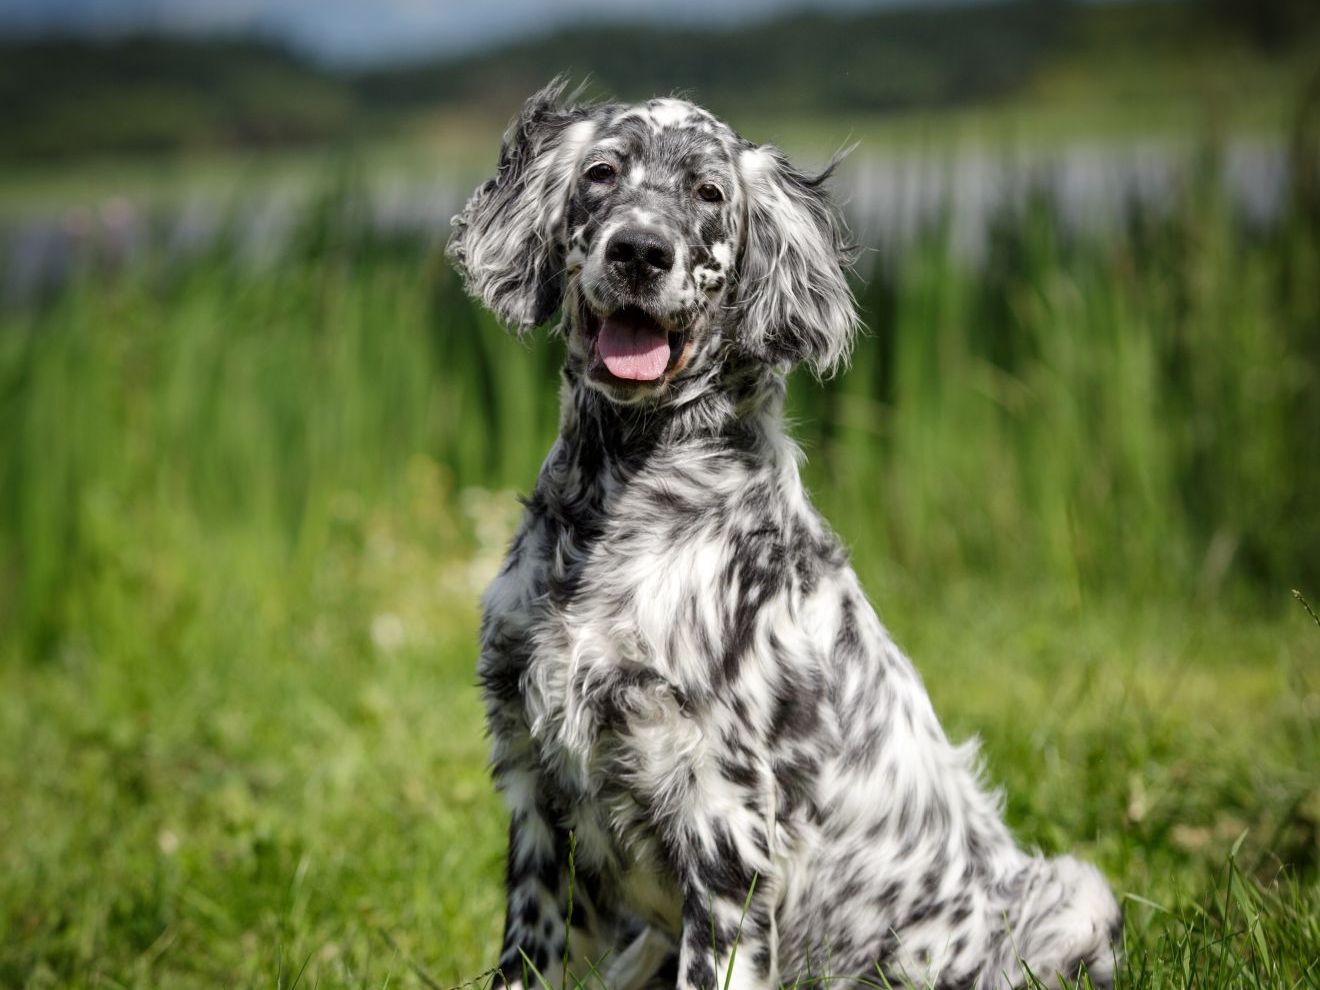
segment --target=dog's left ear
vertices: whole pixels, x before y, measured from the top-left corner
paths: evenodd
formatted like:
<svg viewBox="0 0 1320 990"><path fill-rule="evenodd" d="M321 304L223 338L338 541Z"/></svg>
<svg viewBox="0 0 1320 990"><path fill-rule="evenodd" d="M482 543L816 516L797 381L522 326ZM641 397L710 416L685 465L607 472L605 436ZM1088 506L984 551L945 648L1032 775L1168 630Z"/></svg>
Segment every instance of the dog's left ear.
<svg viewBox="0 0 1320 990"><path fill-rule="evenodd" d="M478 188L452 222L454 230L446 249L471 294L482 301L510 330L530 330L549 319L561 303L564 260L562 230L570 185L575 172L577 157L594 129L589 108L559 107L567 83L557 78L528 100L505 134L496 175Z"/></svg>
<svg viewBox="0 0 1320 990"><path fill-rule="evenodd" d="M847 277L854 255L845 225L823 187L840 160L836 158L822 173L813 177L796 169L777 148L755 145L740 152L738 164L747 203L745 244L738 275L738 307L741 315L740 344L746 351L764 360L793 363L808 362L819 377L827 375L846 361L861 322Z"/></svg>

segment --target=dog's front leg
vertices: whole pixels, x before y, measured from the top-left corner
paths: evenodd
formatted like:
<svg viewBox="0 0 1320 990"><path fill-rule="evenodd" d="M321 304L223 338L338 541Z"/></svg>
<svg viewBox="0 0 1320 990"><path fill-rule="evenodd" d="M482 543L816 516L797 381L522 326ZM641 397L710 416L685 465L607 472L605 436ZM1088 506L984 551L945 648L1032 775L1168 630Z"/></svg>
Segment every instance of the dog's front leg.
<svg viewBox="0 0 1320 990"><path fill-rule="evenodd" d="M503 985L530 987L538 985L537 973L553 982L563 951L565 935L562 890L566 866L566 836L538 800L537 771L519 762L497 764L496 781L505 796L510 812L509 839L506 872L506 916L499 964Z"/></svg>
<svg viewBox="0 0 1320 990"><path fill-rule="evenodd" d="M703 815L691 822L672 853L682 878L683 916L679 961L679 990L765 990L777 984L777 942L774 913L778 880L770 870L762 843L764 832L755 823L735 814Z"/></svg>
<svg viewBox="0 0 1320 990"><path fill-rule="evenodd" d="M517 763L514 768L496 772L497 785L503 791L511 813L506 876L507 909L497 984L531 990L548 985L556 990L570 989L586 978L608 955L600 941L603 936L598 921L610 918L608 900L602 902L600 874L572 854L569 833L561 823L564 817L548 806L540 769Z"/></svg>
<svg viewBox="0 0 1320 990"><path fill-rule="evenodd" d="M528 988L538 985L537 973L549 980L558 975L565 941L564 890L567 873L567 836L549 803L551 794L541 778L543 773L528 725L520 686L529 649L520 637L502 634L497 622L491 620L478 669L493 746L492 775L508 806L510 817L506 875L506 913L497 986Z"/></svg>
<svg viewBox="0 0 1320 990"><path fill-rule="evenodd" d="M621 735L624 746L622 769L647 817L650 832L659 841L682 898L678 990L767 990L777 984L777 936L774 915L780 884L772 864L773 794L768 769L755 757L756 748L736 733L724 732L688 710L674 691L657 691L651 683L644 702L634 705Z"/></svg>

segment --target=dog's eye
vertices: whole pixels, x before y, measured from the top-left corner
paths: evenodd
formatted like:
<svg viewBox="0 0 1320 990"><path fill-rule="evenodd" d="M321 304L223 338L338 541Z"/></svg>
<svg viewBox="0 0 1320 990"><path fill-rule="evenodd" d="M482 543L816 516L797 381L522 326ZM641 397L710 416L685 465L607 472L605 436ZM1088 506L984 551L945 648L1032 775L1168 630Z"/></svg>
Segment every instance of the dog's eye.
<svg viewBox="0 0 1320 990"><path fill-rule="evenodd" d="M587 178L594 182L598 182L603 183L612 181L615 177L617 172L613 165L606 162L598 162L587 169L586 174Z"/></svg>
<svg viewBox="0 0 1320 990"><path fill-rule="evenodd" d="M698 197L704 201L714 203L722 201L724 197L720 188L712 183L702 183L696 190Z"/></svg>

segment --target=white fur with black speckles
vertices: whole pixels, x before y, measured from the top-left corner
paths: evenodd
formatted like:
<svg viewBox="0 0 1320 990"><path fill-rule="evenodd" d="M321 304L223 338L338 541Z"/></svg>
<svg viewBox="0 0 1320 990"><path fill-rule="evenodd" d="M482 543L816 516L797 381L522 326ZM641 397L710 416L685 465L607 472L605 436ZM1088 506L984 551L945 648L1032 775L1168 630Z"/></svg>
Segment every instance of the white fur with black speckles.
<svg viewBox="0 0 1320 990"><path fill-rule="evenodd" d="M515 327L538 322L561 303L567 346L560 435L546 460L503 569L485 596L480 671L493 743L493 774L511 809L507 918L501 963L508 986L523 986L525 956L555 985L567 936L576 979L598 960L610 990L639 990L646 985L763 990L805 977L984 990L1074 977L1085 966L1095 987L1111 986L1121 926L1118 905L1098 870L1067 856L1047 860L1020 849L1004 824L999 797L983 786L975 746L947 740L916 671L877 618L835 537L814 509L799 477L800 453L784 431L784 373L799 361L826 372L845 360L859 321L846 280L847 234L820 182L683 101L558 108L559 87L535 95L511 130L500 176L481 189L458 220L450 251L472 291ZM592 379L592 341L582 310L619 304L621 291L600 265L601 245L640 215L677 245L675 268L629 302L683 333L686 358L661 382L628 390ZM639 181L596 182L579 171L598 156ZM693 174L715 176L729 192L717 203L692 196ZM565 929L569 833L576 838L573 917Z"/></svg>

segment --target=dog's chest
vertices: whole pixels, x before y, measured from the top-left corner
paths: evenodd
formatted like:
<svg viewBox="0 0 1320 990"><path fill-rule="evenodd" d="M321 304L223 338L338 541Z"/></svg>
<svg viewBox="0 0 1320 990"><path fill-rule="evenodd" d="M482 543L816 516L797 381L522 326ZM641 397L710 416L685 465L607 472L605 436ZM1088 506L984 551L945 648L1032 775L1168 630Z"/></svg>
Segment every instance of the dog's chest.
<svg viewBox="0 0 1320 990"><path fill-rule="evenodd" d="M662 777L686 775L703 739L699 711L687 704L687 689L700 675L706 652L699 640L712 635L700 614L723 567L719 547L690 529L680 537L663 525L638 536L636 528L602 526L591 541L575 541L557 520L531 513L516 541L505 569L487 593L483 665L510 664L509 703L530 732L535 755L561 825L575 830L584 859L610 865L628 902L651 917L667 915L675 904L659 865L662 860L633 794L660 786ZM647 780L631 779L636 766L646 766ZM646 751L646 760L629 759L640 747Z"/></svg>
<svg viewBox="0 0 1320 990"><path fill-rule="evenodd" d="M638 531L636 526L607 526L591 547L572 547L548 563L528 598L527 665L522 684L522 702L535 739L574 775L588 775L584 788L596 789L621 733L632 738L663 722L691 722L692 711L680 712L680 699L704 677L705 656L700 642L702 601L721 569L719 548L696 534L668 541L663 533Z"/></svg>

